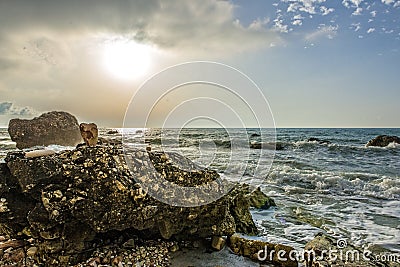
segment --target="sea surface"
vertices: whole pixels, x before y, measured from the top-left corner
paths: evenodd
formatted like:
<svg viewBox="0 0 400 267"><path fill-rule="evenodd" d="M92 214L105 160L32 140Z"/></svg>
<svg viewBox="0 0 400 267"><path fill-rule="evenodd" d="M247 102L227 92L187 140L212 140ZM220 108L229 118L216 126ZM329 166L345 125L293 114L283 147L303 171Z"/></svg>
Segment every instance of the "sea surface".
<svg viewBox="0 0 400 267"><path fill-rule="evenodd" d="M263 142L262 138L266 136L271 141L274 132L268 129L184 129L179 131L172 129L132 129L124 132L124 142L137 143L145 142L151 145L153 150L161 149L178 152L207 167L215 169L228 178L233 171L242 170L240 182L252 183L256 186L260 186L264 192L275 199L277 207L269 210L252 210L253 216L261 233L261 237L269 241L282 243L301 248L317 233L324 232L360 247L379 246L400 254L400 146L395 143L383 148L365 146L370 139L382 134L400 136L400 129L307 129L289 128L276 130L276 142L283 146L282 150L272 151L269 143L264 150L249 148L249 143ZM8 151L15 150L15 143L11 142L6 129L0 129L0 162ZM121 138L122 129L118 129L118 134L107 135L108 129L102 129L100 134L113 138ZM52 146L55 150L70 149L64 147ZM322 141L307 141L313 137Z"/></svg>

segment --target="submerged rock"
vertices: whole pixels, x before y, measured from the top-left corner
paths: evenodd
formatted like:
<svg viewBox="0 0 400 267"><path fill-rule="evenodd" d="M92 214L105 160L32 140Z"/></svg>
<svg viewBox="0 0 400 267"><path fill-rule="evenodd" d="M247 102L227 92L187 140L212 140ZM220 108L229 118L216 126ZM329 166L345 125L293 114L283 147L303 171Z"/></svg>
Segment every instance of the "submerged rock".
<svg viewBox="0 0 400 267"><path fill-rule="evenodd" d="M380 135L375 138L369 141L366 146L369 147L369 146L384 147L388 146L391 143L395 143L400 144L400 138L396 136L395 136Z"/></svg>
<svg viewBox="0 0 400 267"><path fill-rule="evenodd" d="M31 120L21 119L11 119L8 127L8 131L12 141L16 142L17 148L21 149L36 146L45 146L53 144L67 146L74 146L81 142L82 138L80 134L78 122L74 116L66 112L52 111L44 114Z"/></svg>
<svg viewBox="0 0 400 267"><path fill-rule="evenodd" d="M236 185L230 193L207 205L192 207L171 206L161 202L148 195L135 180L125 162L122 147L105 145L93 147L84 146L70 151L65 151L58 154L40 157L28 158L21 152L8 153L5 164L1 165L0 180L4 189L1 197L7 200L8 211L0 214L0 222L18 232L22 231L36 240L38 245L35 254L42 260L62 265L76 262L85 251L90 251L95 243L96 237L118 231L126 231L148 237L170 239L195 239L216 236L230 236L237 232L248 234L256 234L257 230L249 211L250 203L249 199L250 189L247 185ZM149 152L138 150L135 159L145 165L144 158L149 156L157 171L162 177L178 184L182 182L179 178L184 177L186 182L183 186L194 186L211 181L218 177L217 173L207 169L190 172L173 166L166 160L166 154L158 152ZM139 163L135 168L141 168ZM189 161L183 164L190 165Z"/></svg>

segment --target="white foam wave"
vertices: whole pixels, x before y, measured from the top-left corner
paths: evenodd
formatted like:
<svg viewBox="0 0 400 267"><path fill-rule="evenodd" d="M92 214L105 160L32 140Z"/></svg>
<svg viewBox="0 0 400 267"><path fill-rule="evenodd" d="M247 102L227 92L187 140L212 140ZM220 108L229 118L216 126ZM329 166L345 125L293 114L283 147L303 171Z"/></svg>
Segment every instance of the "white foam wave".
<svg viewBox="0 0 400 267"><path fill-rule="evenodd" d="M400 199L400 177L379 176L375 174L355 172L339 172L329 171L307 170L301 170L285 165L283 166L275 166L268 177L267 182L275 184L279 184L283 185L286 192L295 193L302 193L312 191L316 191L317 193L330 192L330 194L339 195L354 195L369 196L386 199Z"/></svg>

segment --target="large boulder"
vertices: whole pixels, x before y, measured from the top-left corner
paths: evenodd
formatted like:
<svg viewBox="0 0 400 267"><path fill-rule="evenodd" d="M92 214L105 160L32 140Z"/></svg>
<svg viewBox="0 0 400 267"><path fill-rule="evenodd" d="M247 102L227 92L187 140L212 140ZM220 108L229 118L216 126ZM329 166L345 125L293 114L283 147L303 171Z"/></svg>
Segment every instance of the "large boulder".
<svg viewBox="0 0 400 267"><path fill-rule="evenodd" d="M67 146L74 146L82 142L78 121L74 116L66 112L52 111L44 114L31 120L21 119L11 119L8 127L8 131L12 141L16 142L17 148L21 149L36 146L45 146L53 144Z"/></svg>
<svg viewBox="0 0 400 267"><path fill-rule="evenodd" d="M384 147L388 146L391 143L395 143L400 144L400 138L396 136L395 136L380 135L375 138L369 141L366 146L369 147L369 146Z"/></svg>
<svg viewBox="0 0 400 267"><path fill-rule="evenodd" d="M62 262L72 263L77 261L78 256L96 246L100 237L111 233L125 231L147 237L169 239L195 239L216 236L229 236L237 232L256 235L257 231L249 210L250 202L248 198L251 192L249 186L238 185L228 194L216 201L206 205L191 207L172 206L159 201L144 192L141 186L134 178L146 165L138 163L132 171L126 166L122 146L99 145L95 147L82 146L70 151L48 156L28 158L21 152L8 153L6 160L7 169L2 165L3 170L0 174L6 178L0 179L3 183L9 181L13 186L3 185L7 188L14 188L12 194L3 193L7 206L5 212L1 213L0 222L28 234L38 241L38 254L41 259L47 259L56 265ZM137 162L145 162L149 158L155 166L155 170L165 179L180 184L183 177L186 182L183 186L194 186L211 181L219 177L217 173L207 169L194 171L181 170L164 159L169 156L163 153L137 150L134 157ZM14 218L20 218L17 222Z"/></svg>

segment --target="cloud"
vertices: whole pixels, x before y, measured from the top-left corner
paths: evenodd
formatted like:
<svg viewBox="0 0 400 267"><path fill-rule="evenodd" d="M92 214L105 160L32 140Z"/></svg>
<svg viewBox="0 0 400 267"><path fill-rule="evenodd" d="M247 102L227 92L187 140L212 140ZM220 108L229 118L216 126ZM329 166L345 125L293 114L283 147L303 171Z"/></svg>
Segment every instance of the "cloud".
<svg viewBox="0 0 400 267"><path fill-rule="evenodd" d="M355 33L356 32L360 30L361 28L361 23L352 23L351 25L352 27L350 28L354 28Z"/></svg>
<svg viewBox="0 0 400 267"><path fill-rule="evenodd" d="M335 11L335 9L333 8L328 8L324 6L321 6L320 9L321 13L322 11L322 16L325 16Z"/></svg>
<svg viewBox="0 0 400 267"><path fill-rule="evenodd" d="M29 107L19 107L10 102L3 102L1 103L0 104L0 115L15 115L26 116L35 115L38 113Z"/></svg>
<svg viewBox="0 0 400 267"><path fill-rule="evenodd" d="M382 2L383 3L387 5L389 5L393 3L395 1L393 0L381 0Z"/></svg>
<svg viewBox="0 0 400 267"><path fill-rule="evenodd" d="M67 110L81 119L97 121L117 127L121 127L125 110L130 98L145 77L127 82L117 80L104 70L102 59L105 44L122 38L144 44L150 48L152 65L147 74L155 73L168 66L190 60L208 60L223 61L240 53L253 52L259 49L269 49L271 43L280 44L281 40L278 33L268 23L268 19L256 21L248 26L237 20L235 12L237 7L230 1L198 0L189 1L183 0L172 1L156 0L78 0L64 1L42 0L0 1L0 94L22 106L30 106L38 110ZM17 108L13 105L7 114L30 114L32 109Z"/></svg>
<svg viewBox="0 0 400 267"><path fill-rule="evenodd" d="M344 6L348 8L353 7L359 7L362 2L364 1L362 0L343 0L342 3Z"/></svg>
<svg viewBox="0 0 400 267"><path fill-rule="evenodd" d="M8 102L3 102L1 103L0 104L0 115L10 114L9 113L10 109L12 105L12 103Z"/></svg>
<svg viewBox="0 0 400 267"><path fill-rule="evenodd" d="M288 27L288 25L284 24L284 22L281 14L278 14L277 18L272 22L274 22L274 26L273 27L275 30L276 31L283 33L287 33L289 32Z"/></svg>
<svg viewBox="0 0 400 267"><path fill-rule="evenodd" d="M292 23L292 25L297 25L298 26L302 25L302 20L294 20Z"/></svg>
<svg viewBox="0 0 400 267"><path fill-rule="evenodd" d="M60 1L44 0L38 1L22 0L0 2L0 14L2 21L0 32L7 36L10 32L31 33L35 31L39 38L48 35L55 37L47 40L27 40L27 54L50 64L57 64L56 53L48 52L56 49L58 41L50 44L49 40L67 39L97 33L104 33L126 35L138 42L152 44L163 49L192 49L197 46L201 52L207 48L209 53L215 52L217 53L251 49L255 46L268 44L276 37L272 31L269 32L265 29L245 28L240 23L235 23L234 12L235 6L227 1L216 1L210 0L200 1L173 1L151 0L126 1L120 0L110 1L106 0L84 1ZM235 45L237 38L246 39L246 42Z"/></svg>
<svg viewBox="0 0 400 267"><path fill-rule="evenodd" d="M352 15L357 16L362 14L363 8L359 7L355 8L357 9L352 13Z"/></svg>
<svg viewBox="0 0 400 267"><path fill-rule="evenodd" d="M337 34L339 27L338 25L335 26L331 25L327 25L321 24L316 31L310 33L306 35L305 39L309 41L321 38L322 37L328 38L329 39L333 39Z"/></svg>

